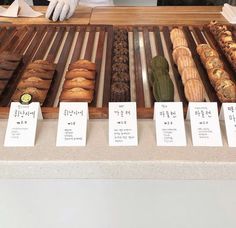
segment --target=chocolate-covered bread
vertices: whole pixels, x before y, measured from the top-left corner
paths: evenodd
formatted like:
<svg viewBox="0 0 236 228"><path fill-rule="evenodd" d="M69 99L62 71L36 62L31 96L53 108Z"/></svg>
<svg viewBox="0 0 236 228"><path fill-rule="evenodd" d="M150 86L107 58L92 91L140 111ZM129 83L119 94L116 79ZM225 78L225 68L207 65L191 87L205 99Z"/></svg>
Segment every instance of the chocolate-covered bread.
<svg viewBox="0 0 236 228"><path fill-rule="evenodd" d="M113 58L113 62L116 63L123 63L128 64L129 60L128 56L126 55L115 55Z"/></svg>
<svg viewBox="0 0 236 228"><path fill-rule="evenodd" d="M129 87L126 83L120 82L116 82L112 84L111 89L111 101L114 102L128 102L130 99L130 91Z"/></svg>
<svg viewBox="0 0 236 228"><path fill-rule="evenodd" d="M129 83L130 81L130 77L128 73L124 72L115 72L112 76L112 82L120 82Z"/></svg>
<svg viewBox="0 0 236 228"><path fill-rule="evenodd" d="M128 64L120 63L114 63L112 66L112 71L115 72L124 72L128 73L129 72L129 68Z"/></svg>

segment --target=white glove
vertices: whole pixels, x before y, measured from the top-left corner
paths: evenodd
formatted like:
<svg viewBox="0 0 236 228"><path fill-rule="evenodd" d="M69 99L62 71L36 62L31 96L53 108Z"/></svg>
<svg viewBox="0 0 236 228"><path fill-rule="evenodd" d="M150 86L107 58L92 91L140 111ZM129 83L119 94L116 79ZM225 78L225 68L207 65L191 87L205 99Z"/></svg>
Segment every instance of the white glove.
<svg viewBox="0 0 236 228"><path fill-rule="evenodd" d="M45 17L54 21L55 21L59 20L62 21L71 17L73 14L77 6L78 0L51 0L46 13Z"/></svg>

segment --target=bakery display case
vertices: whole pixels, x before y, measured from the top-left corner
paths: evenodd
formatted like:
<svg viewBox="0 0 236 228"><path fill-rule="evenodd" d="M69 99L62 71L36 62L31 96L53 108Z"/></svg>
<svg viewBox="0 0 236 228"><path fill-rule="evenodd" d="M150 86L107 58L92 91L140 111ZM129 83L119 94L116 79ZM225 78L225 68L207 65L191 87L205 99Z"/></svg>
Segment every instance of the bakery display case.
<svg viewBox="0 0 236 228"><path fill-rule="evenodd" d="M12 177L44 177L48 175L52 178L64 177L79 178L179 178L183 179L194 178L231 178L236 176L235 156L234 149L228 148L223 125L222 127L224 146L208 148L192 147L189 124L186 120L188 147L156 147L153 114L155 101L182 101L185 115L190 101L216 102L220 111L222 102L236 102L235 75L235 39L236 27L227 23L220 13L220 7L180 7L174 8L168 7L97 7L90 11L90 16L87 23L75 17L63 23L54 23L38 17L39 23L30 23L26 20L20 23L15 19L9 20L13 24L1 24L0 29L0 79L0 106L1 128L6 130L6 122L9 112L9 104L13 101L18 101L23 93L30 93L35 101L40 102L45 120L39 123L39 131L35 148L4 148L2 142L0 156L0 174ZM60 148L55 146L56 126L60 101L85 101L89 103L89 115L88 142L86 148ZM139 145L135 147L114 148L108 146L107 138L108 132L108 103L135 101L137 106L139 133ZM2 130L0 138L4 141L4 130ZM220 36L216 28L223 29ZM87 10L80 15L89 15Z"/></svg>

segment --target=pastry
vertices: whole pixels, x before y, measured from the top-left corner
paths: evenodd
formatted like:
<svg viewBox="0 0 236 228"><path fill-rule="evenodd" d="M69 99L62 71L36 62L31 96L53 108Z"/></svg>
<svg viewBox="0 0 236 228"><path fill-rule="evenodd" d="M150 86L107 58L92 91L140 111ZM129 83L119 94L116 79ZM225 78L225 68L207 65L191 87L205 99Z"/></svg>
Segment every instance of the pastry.
<svg viewBox="0 0 236 228"><path fill-rule="evenodd" d="M191 79L200 79L200 77L198 72L196 68L197 67L186 67L188 68L184 68L182 72L181 78L182 80L184 86L186 82Z"/></svg>
<svg viewBox="0 0 236 228"><path fill-rule="evenodd" d="M198 54L200 55L203 50L211 48L208 44L201 44L197 45L197 48L196 49Z"/></svg>
<svg viewBox="0 0 236 228"><path fill-rule="evenodd" d="M39 69L47 71L54 71L56 67L56 65L55 64L50 62L46 60L35 60L35 61L29 64L28 65L26 69L29 70L33 69L34 70L35 70Z"/></svg>
<svg viewBox="0 0 236 228"><path fill-rule="evenodd" d="M129 87L126 83L120 82L116 82L112 84L111 89L111 101L114 102L126 102L130 101L130 91Z"/></svg>
<svg viewBox="0 0 236 228"><path fill-rule="evenodd" d="M124 29L115 29L114 32L115 35L127 35L128 33L128 31Z"/></svg>
<svg viewBox="0 0 236 228"><path fill-rule="evenodd" d="M200 102L204 101L204 88L200 80L196 79L191 79L187 81L186 81L184 89L184 91L186 98L189 102Z"/></svg>
<svg viewBox="0 0 236 228"><path fill-rule="evenodd" d="M47 90L49 89L51 84L51 80L46 80L36 77L30 77L26 79L22 79L19 83L17 87L17 88L22 89L30 87L34 87L38 89L43 89Z"/></svg>
<svg viewBox="0 0 236 228"><path fill-rule="evenodd" d="M79 59L81 60L77 60L76 62L70 64L68 69L70 70L77 69L86 69L91 71L95 71L96 69L96 64L90 61L83 59Z"/></svg>
<svg viewBox="0 0 236 228"><path fill-rule="evenodd" d="M223 63L218 57L212 56L213 57L209 57L206 61L205 64L205 68L208 70L214 68L223 68Z"/></svg>
<svg viewBox="0 0 236 228"><path fill-rule="evenodd" d="M186 55L182 56L179 56L178 60L177 61L178 70L181 75L182 75L182 70L183 72L184 68L191 67L195 67L195 64L192 58L193 57L190 57Z"/></svg>
<svg viewBox="0 0 236 228"><path fill-rule="evenodd" d="M217 96L218 96L221 102L235 102L236 100L236 87L234 83L231 80L227 79L221 79L217 81L215 87L217 92Z"/></svg>
<svg viewBox="0 0 236 228"><path fill-rule="evenodd" d="M188 47L188 44L185 38L181 37L179 37L175 38L175 40L173 42L173 49L174 49L181 46Z"/></svg>
<svg viewBox="0 0 236 228"><path fill-rule="evenodd" d="M114 40L121 41L126 41L127 43L128 39L128 34L118 34L120 33L114 35Z"/></svg>
<svg viewBox="0 0 236 228"><path fill-rule="evenodd" d="M55 72L53 71L46 71L39 68L35 69L25 70L22 76L22 79L26 79L32 77L36 77L47 80L52 80L53 76Z"/></svg>
<svg viewBox="0 0 236 228"><path fill-rule="evenodd" d="M114 47L117 48L127 48L128 47L128 43L124 41L122 41L116 40L113 44Z"/></svg>
<svg viewBox="0 0 236 228"><path fill-rule="evenodd" d="M112 76L112 82L120 82L129 83L130 79L130 77L128 73L124 72L115 72Z"/></svg>
<svg viewBox="0 0 236 228"><path fill-rule="evenodd" d="M129 54L129 50L126 48L114 48L113 53L114 51L114 55L128 55Z"/></svg>
<svg viewBox="0 0 236 228"><path fill-rule="evenodd" d="M208 76L210 80L212 85L213 85L214 88L215 86L215 84L218 80L223 79L230 79L229 74L222 68L215 68L208 70Z"/></svg>
<svg viewBox="0 0 236 228"><path fill-rule="evenodd" d="M93 80L89 80L85 78L81 77L77 77L79 78L75 78L70 80L65 80L63 87L63 89L70 89L79 87L80 88L91 90L93 90L95 86L95 81Z"/></svg>
<svg viewBox="0 0 236 228"><path fill-rule="evenodd" d="M129 68L128 64L120 63L114 63L112 66L112 71L115 72L124 72L128 73L129 72Z"/></svg>
<svg viewBox="0 0 236 228"><path fill-rule="evenodd" d="M40 102L42 104L44 101L46 97L47 93L47 91L45 90L41 90L33 87L30 87L22 89L17 88L12 98L12 100L17 102L19 101L21 96L25 93L27 93L31 95L32 95L33 99L31 99L35 102Z"/></svg>
<svg viewBox="0 0 236 228"><path fill-rule="evenodd" d="M177 60L179 56L186 55L191 57L192 56L191 53L190 49L187 47L182 46L175 48L173 51L172 55L175 63L177 63Z"/></svg>
<svg viewBox="0 0 236 228"><path fill-rule="evenodd" d="M127 64L129 60L127 55L115 55L113 58L113 62L116 63L123 63Z"/></svg>
<svg viewBox="0 0 236 228"><path fill-rule="evenodd" d="M170 33L170 37L172 42L173 43L176 38L180 37L185 38L185 36L183 30L178 28L173 28L175 29L172 29Z"/></svg>
<svg viewBox="0 0 236 228"><path fill-rule="evenodd" d="M92 102L93 98L94 91L92 90L88 90L81 88L72 88L74 89L63 90L60 96L60 101L77 102Z"/></svg>
<svg viewBox="0 0 236 228"><path fill-rule="evenodd" d="M219 56L217 52L213 49L211 48L206 49L208 48L205 49L201 51L203 52L200 53L200 57L203 63L206 62L209 57L214 57L212 56L217 57L219 58Z"/></svg>
<svg viewBox="0 0 236 228"><path fill-rule="evenodd" d="M66 79L73 79L78 77L82 77L87 79L94 80L95 78L96 73L95 71L91 71L86 69L72 69L74 70L70 70L66 73L65 78Z"/></svg>

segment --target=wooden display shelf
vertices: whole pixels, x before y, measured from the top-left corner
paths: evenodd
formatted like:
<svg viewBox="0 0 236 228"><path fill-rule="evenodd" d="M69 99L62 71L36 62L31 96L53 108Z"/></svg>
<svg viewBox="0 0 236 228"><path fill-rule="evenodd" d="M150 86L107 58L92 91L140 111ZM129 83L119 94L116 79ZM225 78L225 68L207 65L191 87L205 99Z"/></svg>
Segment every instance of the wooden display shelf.
<svg viewBox="0 0 236 228"><path fill-rule="evenodd" d="M7 51L23 55L23 63L20 68L16 77L11 83L0 98L0 118L7 118L9 111L8 107L14 92L21 77L23 71L28 63L37 59L44 59L56 63L56 73L54 77L45 101L42 107L44 118L57 118L58 114L59 97L67 68L70 63L82 58L95 62L97 67L97 72L95 88L95 96L93 102L89 104L90 118L108 118L108 104L110 100L110 88L111 74L113 34L114 28L124 28L128 30L129 44L130 85L131 89L131 101L136 101L137 105L139 118L152 118L154 101L151 88L148 83L148 75L150 71L150 63L153 56L158 55L162 55L166 57L170 65L170 74L175 86L175 101L183 101L184 111L186 115L188 104L184 94L182 81L172 57L172 45L170 39L170 31L174 26L151 26L118 26L114 27L110 25L48 25L6 26L0 26L0 51ZM220 103L213 88L210 83L206 72L196 52L196 45L202 43L208 43L219 52L220 56L224 62L227 70L232 76L235 74L233 70L215 41L213 37L205 26L193 25L182 26L196 65L201 77L206 93L206 101L216 102Z"/></svg>

